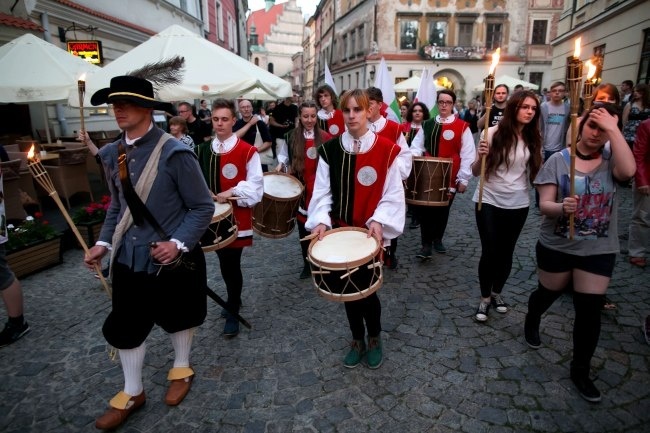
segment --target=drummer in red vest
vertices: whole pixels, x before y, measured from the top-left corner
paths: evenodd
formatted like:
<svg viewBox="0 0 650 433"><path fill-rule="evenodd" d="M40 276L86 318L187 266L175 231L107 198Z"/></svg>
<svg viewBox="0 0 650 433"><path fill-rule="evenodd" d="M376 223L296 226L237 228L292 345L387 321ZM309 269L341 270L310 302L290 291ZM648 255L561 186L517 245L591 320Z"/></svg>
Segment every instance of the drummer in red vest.
<svg viewBox="0 0 650 433"><path fill-rule="evenodd" d="M472 176L471 165L474 161L476 152L473 137L468 123L454 115L453 108L456 101L456 95L452 90L444 89L437 93L437 103L439 115L424 122L412 142L410 149L413 156L431 156L441 158L449 158L453 159L449 189L449 204L444 206L416 206L415 210L420 223L422 248L416 257L424 260L432 258L432 244L435 251L442 254L447 252L442 240L448 221L450 208L456 192L464 193Z"/></svg>
<svg viewBox="0 0 650 433"><path fill-rule="evenodd" d="M400 146L401 150L397 161L402 180L406 180L411 172L412 164L412 154L410 153L408 144L403 134L401 125L396 122L386 118L382 115L381 110L383 102L383 95L381 89L374 87L369 87L366 91L370 100L369 113L369 129L378 135L383 137ZM396 269L398 261L396 256L397 242L397 238L393 238L387 255L385 261L390 269Z"/></svg>
<svg viewBox="0 0 650 433"><path fill-rule="evenodd" d="M318 148L319 158L313 194L308 209L308 217L305 227L322 240L329 228L349 226L367 228L372 236L385 246L402 233L405 220L405 195L397 160L401 150L399 146L369 130L368 120L370 101L365 90L356 89L345 92L340 99L347 129L341 136L328 141ZM368 368L375 369L381 365L383 358L381 338L381 305L376 291L365 298L344 303L347 316L353 339L350 350L344 360L345 367L354 368L365 358ZM367 327L368 344L364 341Z"/></svg>
<svg viewBox="0 0 650 433"><path fill-rule="evenodd" d="M233 102L225 99L216 99L211 108L212 123L216 137L212 140L199 145L197 153L202 172L215 201L222 203L231 202L236 223L238 227L238 238L228 246L216 251L219 258L221 271L228 294L227 304L230 311L239 313L243 284L243 278L241 270L241 259L243 247L252 245L253 234L252 227L252 207L261 201L263 194L263 176L260 159L256 148L240 139L231 131L236 121L236 110ZM222 314L226 319L223 335L231 338L239 334L239 322L235 317L224 310ZM230 198L237 197L236 201Z"/></svg>
<svg viewBox="0 0 650 433"><path fill-rule="evenodd" d="M318 107L314 101L305 101L300 104L299 109L298 123L295 129L286 134L284 139L278 139L278 159L279 163L275 172L286 172L297 177L305 187L305 193L302 197L298 210L297 224L301 240L308 235L305 225L307 218L307 211L313 191L318 160L317 148L323 143L332 138L330 134L322 130L319 125L317 114ZM300 279L310 278L311 273L307 257L309 242L301 241L301 245L303 261L303 269L300 275Z"/></svg>
<svg viewBox="0 0 650 433"><path fill-rule="evenodd" d="M338 104L337 95L331 86L326 84L317 88L317 89L313 97L320 108L317 114L319 127L333 136L340 136L345 130L345 125L342 111L337 108Z"/></svg>

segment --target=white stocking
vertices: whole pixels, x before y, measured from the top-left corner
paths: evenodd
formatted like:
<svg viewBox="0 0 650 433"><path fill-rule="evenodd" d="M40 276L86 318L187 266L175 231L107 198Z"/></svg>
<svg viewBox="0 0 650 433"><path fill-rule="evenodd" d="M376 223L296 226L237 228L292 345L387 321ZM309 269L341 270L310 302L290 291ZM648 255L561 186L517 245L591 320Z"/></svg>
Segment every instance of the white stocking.
<svg viewBox="0 0 650 433"><path fill-rule="evenodd" d="M170 334L173 347L175 352L174 367L190 367L189 357L191 346L193 336L196 328L192 328Z"/></svg>
<svg viewBox="0 0 650 433"><path fill-rule="evenodd" d="M142 371L146 349L145 343L143 343L135 349L120 349L119 354L123 371L125 383L124 388L125 393L131 396L138 396L143 390L142 375Z"/></svg>

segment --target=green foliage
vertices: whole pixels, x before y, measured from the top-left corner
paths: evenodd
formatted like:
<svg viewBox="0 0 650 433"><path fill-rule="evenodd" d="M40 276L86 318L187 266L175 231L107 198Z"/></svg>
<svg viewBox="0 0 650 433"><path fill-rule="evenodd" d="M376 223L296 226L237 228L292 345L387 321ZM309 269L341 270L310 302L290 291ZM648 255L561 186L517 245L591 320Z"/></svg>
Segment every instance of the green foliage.
<svg viewBox="0 0 650 433"><path fill-rule="evenodd" d="M43 218L43 214L35 211L34 216L28 216L20 225L16 226L12 224L7 225L8 236L8 240L5 244L6 251L9 252L44 241L56 238L61 235Z"/></svg>

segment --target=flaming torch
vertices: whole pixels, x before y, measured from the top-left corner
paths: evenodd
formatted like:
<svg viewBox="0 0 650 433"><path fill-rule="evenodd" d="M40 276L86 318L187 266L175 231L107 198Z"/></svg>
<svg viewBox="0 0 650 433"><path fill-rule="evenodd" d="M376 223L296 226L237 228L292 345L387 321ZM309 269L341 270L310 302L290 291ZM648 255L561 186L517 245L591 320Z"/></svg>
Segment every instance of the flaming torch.
<svg viewBox="0 0 650 433"><path fill-rule="evenodd" d="M484 129L482 132L484 138L487 142L488 138L487 130L488 131L492 100L494 91L495 83L494 73L500 57L500 48L497 48L492 55L492 62L489 70L488 75L485 79L484 93L485 93L486 108L485 117L486 121ZM482 206L482 200L485 177L486 165L486 155L483 155L481 161L481 168L479 182L478 211L480 211Z"/></svg>
<svg viewBox="0 0 650 433"><path fill-rule="evenodd" d="M86 74L84 72L80 77L78 81L78 96L79 100L80 122L80 130L83 131L82 138L83 143L86 144L85 135L85 124L84 111L85 85L85 78Z"/></svg>
<svg viewBox="0 0 650 433"><path fill-rule="evenodd" d="M567 61L567 78L569 89L571 124L571 142L570 165L570 197L575 196L575 163L577 135L577 115L580 103L580 90L582 77L583 63L579 58L580 54L580 46L581 38L577 38L575 44L574 55ZM574 239L574 213L569 214L569 239Z"/></svg>
<svg viewBox="0 0 650 433"><path fill-rule="evenodd" d="M584 104L583 112L587 112L591 107L594 95L593 94L593 89L594 85L597 81L597 77L595 77L597 66L589 60L584 64L587 68L587 77L584 83L582 92Z"/></svg>
<svg viewBox="0 0 650 433"><path fill-rule="evenodd" d="M48 173L35 152L34 146L32 146L27 154L28 158L28 167L33 177L49 195L55 202L59 208L83 249L85 253L89 252L88 247L85 241L64 206L58 194ZM96 263L95 269L107 294L111 297L111 290L101 271L100 265Z"/></svg>

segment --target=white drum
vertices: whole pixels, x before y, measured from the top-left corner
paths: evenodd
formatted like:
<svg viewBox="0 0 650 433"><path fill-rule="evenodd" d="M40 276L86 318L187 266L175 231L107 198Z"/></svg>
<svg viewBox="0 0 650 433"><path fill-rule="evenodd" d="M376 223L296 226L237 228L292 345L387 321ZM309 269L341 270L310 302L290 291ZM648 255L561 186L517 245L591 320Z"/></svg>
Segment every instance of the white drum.
<svg viewBox="0 0 650 433"><path fill-rule="evenodd" d="M232 203L222 203L214 202L215 208L211 223L206 231L200 240L201 247L204 252L216 251L229 245L237 239L238 229L234 219Z"/></svg>
<svg viewBox="0 0 650 433"><path fill-rule="evenodd" d="M353 227L345 227L327 231L323 240L313 239L310 244L308 252L308 260L311 266L313 282L320 295L329 300L341 302L354 301L368 296L376 291L381 287L383 280L381 255L382 248L379 242L373 237L367 237L368 231L364 229Z"/></svg>

